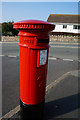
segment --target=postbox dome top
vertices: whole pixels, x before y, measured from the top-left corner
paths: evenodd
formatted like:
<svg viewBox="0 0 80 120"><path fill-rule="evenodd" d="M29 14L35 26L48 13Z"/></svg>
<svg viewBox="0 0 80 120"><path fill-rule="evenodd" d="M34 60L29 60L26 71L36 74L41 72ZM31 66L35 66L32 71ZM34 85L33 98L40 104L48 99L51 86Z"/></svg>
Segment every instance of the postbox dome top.
<svg viewBox="0 0 80 120"><path fill-rule="evenodd" d="M42 29L48 31L50 31L54 29L55 27L55 25L49 23L41 20L25 20L21 21L18 22L14 23L13 22L13 27L16 29L20 30L21 29L40 29L38 30Z"/></svg>

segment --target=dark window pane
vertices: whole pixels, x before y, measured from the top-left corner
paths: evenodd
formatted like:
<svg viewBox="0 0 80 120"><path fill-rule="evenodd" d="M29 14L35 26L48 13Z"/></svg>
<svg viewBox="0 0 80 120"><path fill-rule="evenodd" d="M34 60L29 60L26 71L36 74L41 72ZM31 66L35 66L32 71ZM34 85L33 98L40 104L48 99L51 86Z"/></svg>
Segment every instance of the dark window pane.
<svg viewBox="0 0 80 120"><path fill-rule="evenodd" d="M67 25L63 25L63 28L67 28Z"/></svg>
<svg viewBox="0 0 80 120"><path fill-rule="evenodd" d="M74 29L78 29L78 25L74 25L73 28Z"/></svg>
<svg viewBox="0 0 80 120"><path fill-rule="evenodd" d="M79 31L80 30L80 26L78 26Z"/></svg>

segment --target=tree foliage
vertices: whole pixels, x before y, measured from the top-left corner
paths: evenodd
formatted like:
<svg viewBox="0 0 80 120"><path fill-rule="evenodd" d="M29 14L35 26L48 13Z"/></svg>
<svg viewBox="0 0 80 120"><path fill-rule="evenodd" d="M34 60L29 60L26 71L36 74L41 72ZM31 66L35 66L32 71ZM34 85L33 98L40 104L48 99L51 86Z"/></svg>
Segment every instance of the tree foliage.
<svg viewBox="0 0 80 120"><path fill-rule="evenodd" d="M14 21L10 22L6 22L2 23L2 35L4 36L8 36L6 35L11 36L17 36L18 34L18 30L14 29L13 26Z"/></svg>

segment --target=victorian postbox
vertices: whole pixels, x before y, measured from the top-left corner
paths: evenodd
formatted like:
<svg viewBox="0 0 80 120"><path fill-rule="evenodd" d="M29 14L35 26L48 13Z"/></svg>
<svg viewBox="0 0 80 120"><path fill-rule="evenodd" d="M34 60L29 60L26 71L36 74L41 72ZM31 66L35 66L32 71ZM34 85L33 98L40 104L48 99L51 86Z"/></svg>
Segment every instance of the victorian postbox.
<svg viewBox="0 0 80 120"><path fill-rule="evenodd" d="M19 30L19 48L20 66L20 99L21 113L21 117L26 120L28 119L37 120L41 120L43 116L44 107L45 95L46 82L47 74L48 59L49 47L49 31L53 30L55 27L54 25L43 21L37 20L26 20L18 22L17 22L13 24L13 27L18 30Z"/></svg>

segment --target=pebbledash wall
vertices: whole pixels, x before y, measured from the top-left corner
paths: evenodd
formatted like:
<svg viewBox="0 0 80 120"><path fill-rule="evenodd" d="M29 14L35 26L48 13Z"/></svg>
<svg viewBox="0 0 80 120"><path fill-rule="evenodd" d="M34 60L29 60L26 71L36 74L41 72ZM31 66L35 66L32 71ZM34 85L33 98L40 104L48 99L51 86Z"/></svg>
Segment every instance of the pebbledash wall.
<svg viewBox="0 0 80 120"><path fill-rule="evenodd" d="M79 43L80 43L80 37L78 36L70 36L58 35L50 35L49 39L50 37L50 41L56 41L67 42L71 43L69 42L73 43L71 42L76 43L74 42Z"/></svg>
<svg viewBox="0 0 80 120"><path fill-rule="evenodd" d="M55 24L55 30L51 32L54 34L57 33L61 34L59 33L67 33L65 34L69 33L77 35L80 35L80 22L79 18L80 20L80 15L74 15L68 14L70 15L66 14L50 14L48 18L47 22L51 22L49 23Z"/></svg>
<svg viewBox="0 0 80 120"><path fill-rule="evenodd" d="M49 39L50 37L50 41L60 41L73 42L79 42L80 40L80 38L77 36L65 36L57 35L59 36L55 35L50 35ZM2 36L2 42L19 42L19 37L17 36L13 37L15 36L8 37L10 36Z"/></svg>
<svg viewBox="0 0 80 120"><path fill-rule="evenodd" d="M17 36L1 36L1 41L4 42L18 42L19 41L19 37Z"/></svg>

